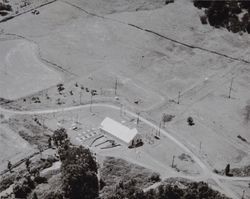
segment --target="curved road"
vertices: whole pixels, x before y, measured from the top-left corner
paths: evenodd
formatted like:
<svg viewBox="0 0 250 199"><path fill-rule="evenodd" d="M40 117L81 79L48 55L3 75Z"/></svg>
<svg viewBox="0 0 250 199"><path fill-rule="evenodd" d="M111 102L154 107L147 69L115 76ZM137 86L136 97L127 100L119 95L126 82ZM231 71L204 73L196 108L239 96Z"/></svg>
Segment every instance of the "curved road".
<svg viewBox="0 0 250 199"><path fill-rule="evenodd" d="M163 129L160 129L162 134L163 134L172 141L180 147L185 151L190 154L193 160L202 168L204 177L209 178L213 180L217 183L217 185L221 187L228 196L233 198L234 199L240 198L234 193L234 192L227 187L222 183L221 183L220 179L227 180L240 180L249 181L250 177L233 177L221 176L216 174L211 171L208 167L201 159L182 143L177 139L174 137L169 133ZM55 113L59 112L76 110L84 108L89 108L90 106L95 107L104 107L113 109L118 110L120 110L120 107L115 105L100 103L98 103L94 104L89 104L81 105L70 107L60 108L45 110L24 111L5 109L1 107L0 106L0 111L6 113L10 115L16 114L21 115L26 114L30 115L37 114L44 114ZM139 119L146 124L153 128L158 129L159 129L159 127L146 119L140 116L139 117ZM137 114L125 109L122 110L126 113L136 118L138 117L138 115Z"/></svg>

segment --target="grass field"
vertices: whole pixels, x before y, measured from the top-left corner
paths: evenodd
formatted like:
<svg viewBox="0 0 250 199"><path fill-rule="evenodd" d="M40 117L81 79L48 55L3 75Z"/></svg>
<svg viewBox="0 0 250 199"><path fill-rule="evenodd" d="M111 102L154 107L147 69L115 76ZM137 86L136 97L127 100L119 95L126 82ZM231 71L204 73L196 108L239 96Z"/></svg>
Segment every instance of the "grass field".
<svg viewBox="0 0 250 199"><path fill-rule="evenodd" d="M203 162L209 171L225 169L226 164L230 163L232 167L240 167L249 165L250 149L249 123L246 119L245 112L250 99L249 36L245 34L241 35L230 33L223 29L215 29L207 25L202 25L199 18L201 12L188 1L180 0L165 6L162 0L114 1L103 0L99 1L72 0L74 1L58 1L38 9L41 14L35 15L29 12L1 24L0 31L0 59L4 61L0 62L0 97L14 101L2 106L9 108L30 111L28 115L22 116L19 112L18 120L31 122L32 115L38 114L48 127L54 129L61 125L60 121L66 120L66 128L70 129L73 122L79 116L82 123L83 132L93 128L97 128L103 118L108 115L129 122L131 118L121 119L120 112L104 108L96 109L93 116L89 107L77 110L77 106L91 103L91 90L97 90L97 95L92 98L94 103L115 104L131 111L135 114L139 113L154 125L159 126L163 113L175 115L174 120L161 127L182 144L182 147L166 137L152 145L147 144L139 149L142 159L123 146L115 150L102 150L97 147L95 151L105 156L123 157L127 160L158 172L163 176L172 176L177 170L170 168L173 155L176 155L178 168L182 174L187 173L194 176L200 174L200 169L196 162ZM21 139L17 133L9 134L7 128L1 135L7 144L0 145L7 147ZM147 124L138 127L142 134L146 135L153 130ZM80 136L69 130L70 135L76 144L83 144L76 138ZM19 151L24 155L30 148L22 139L23 149ZM193 117L195 125L190 127L186 121L189 116ZM18 152L14 147L13 151L5 155L5 159ZM231 98L228 98L229 88L233 78ZM230 183L222 183L221 187L231 187ZM63 83L63 90L59 91L59 83ZM180 91L180 104L177 103L177 98ZM188 147L190 153L182 149ZM196 161L191 158L197 157Z"/></svg>
<svg viewBox="0 0 250 199"><path fill-rule="evenodd" d="M33 93L56 84L61 81L61 77L58 73L41 62L38 57L37 46L30 42L23 40L15 40L11 41L7 41L1 42L0 51L1 60L0 69L0 97L13 100Z"/></svg>

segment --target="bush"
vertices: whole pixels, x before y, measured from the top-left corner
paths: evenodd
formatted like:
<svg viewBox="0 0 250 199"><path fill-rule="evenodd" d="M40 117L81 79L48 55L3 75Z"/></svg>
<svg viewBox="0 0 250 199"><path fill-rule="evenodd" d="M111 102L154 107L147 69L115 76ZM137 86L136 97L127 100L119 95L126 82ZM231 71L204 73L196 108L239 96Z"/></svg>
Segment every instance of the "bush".
<svg viewBox="0 0 250 199"><path fill-rule="evenodd" d="M2 3L0 1L0 11L12 11L12 9L11 5Z"/></svg>
<svg viewBox="0 0 250 199"><path fill-rule="evenodd" d="M174 3L174 0L165 0L165 3L166 5L170 3Z"/></svg>
<svg viewBox="0 0 250 199"><path fill-rule="evenodd" d="M97 166L96 162L88 148L87 150L81 146L79 147L70 147L70 146L65 149L61 149L59 152L60 158L62 161L62 168L61 166L62 173L62 177L64 196L69 199L83 199L81 198L89 199L98 198L99 185L97 175Z"/></svg>
<svg viewBox="0 0 250 199"><path fill-rule="evenodd" d="M66 129L62 128L55 130L53 134L52 138L56 147L60 146L65 143L68 139L68 135L67 134Z"/></svg>
<svg viewBox="0 0 250 199"><path fill-rule="evenodd" d="M195 182L191 183L183 183L183 187L185 188L181 188L176 185L169 184L165 185L161 185L156 189L151 189L147 192L145 193L141 190L137 188L134 187L133 183L123 184L121 182L120 186L116 187L116 188L113 195L112 193L108 198L109 199L119 199L123 198L136 199L186 199L199 199L204 198L222 199L226 199L228 198L223 195L222 195L217 191L212 190L206 183L202 182ZM180 182L177 183L180 184Z"/></svg>
<svg viewBox="0 0 250 199"><path fill-rule="evenodd" d="M46 183L48 182L46 178L45 177L37 176L34 178L34 182L37 184L41 184Z"/></svg>
<svg viewBox="0 0 250 199"><path fill-rule="evenodd" d="M195 124L192 117L188 117L187 120L188 124L191 126L193 126Z"/></svg>
<svg viewBox="0 0 250 199"><path fill-rule="evenodd" d="M208 21L210 25L215 27L218 28L222 27L226 28L234 33L240 32L244 31L250 33L250 21L249 17L250 11L250 2L248 1L218 1L214 0L208 1L198 0L194 0L194 6L198 7L199 8L205 8L205 13L207 16ZM238 16L238 15L245 11L246 9L249 13L245 13L241 20ZM206 24L207 20L202 16L200 19L202 24Z"/></svg>
<svg viewBox="0 0 250 199"><path fill-rule="evenodd" d="M19 184L15 184L15 186L13 188L13 192L15 196L15 198L26 198L29 193L31 192L31 189L26 185Z"/></svg>
<svg viewBox="0 0 250 199"><path fill-rule="evenodd" d="M8 15L8 12L4 11L0 11L0 16L4 16Z"/></svg>
<svg viewBox="0 0 250 199"><path fill-rule="evenodd" d="M172 121L172 119L176 116L169 114L165 114L165 112L162 116L162 121L165 127L165 123L168 122Z"/></svg>
<svg viewBox="0 0 250 199"><path fill-rule="evenodd" d="M246 27L246 31L250 34L250 22L249 22Z"/></svg>
<svg viewBox="0 0 250 199"><path fill-rule="evenodd" d="M158 182L162 179L160 179L160 175L156 173L153 173L150 177L150 181L157 182Z"/></svg>
<svg viewBox="0 0 250 199"><path fill-rule="evenodd" d="M207 16L206 15L202 15L201 17L200 15L200 20L202 24L208 24L207 20Z"/></svg>
<svg viewBox="0 0 250 199"><path fill-rule="evenodd" d="M99 182L100 186L100 190L102 190L106 185L105 181L101 178Z"/></svg>
<svg viewBox="0 0 250 199"><path fill-rule="evenodd" d="M63 194L64 193L58 192L52 192L48 194L44 199L64 199Z"/></svg>
<svg viewBox="0 0 250 199"><path fill-rule="evenodd" d="M194 6L200 8L209 8L211 4L211 0L206 1L204 0L194 0Z"/></svg>
<svg viewBox="0 0 250 199"><path fill-rule="evenodd" d="M15 174L10 174L6 175L4 177L0 178L0 192L6 189L12 184L14 183L15 179Z"/></svg>
<svg viewBox="0 0 250 199"><path fill-rule="evenodd" d="M31 193L32 189L36 188L35 187L35 185L33 181L32 181L30 176L25 176L27 177L22 178L20 181L15 183L13 188L13 192L15 196L15 198L25 198Z"/></svg>

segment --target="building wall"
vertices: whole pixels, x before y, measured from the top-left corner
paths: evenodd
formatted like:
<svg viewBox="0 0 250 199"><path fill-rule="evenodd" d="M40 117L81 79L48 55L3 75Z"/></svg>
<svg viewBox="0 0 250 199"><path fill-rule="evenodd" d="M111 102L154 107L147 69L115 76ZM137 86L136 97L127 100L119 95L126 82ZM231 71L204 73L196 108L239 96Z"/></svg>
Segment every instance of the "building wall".
<svg viewBox="0 0 250 199"><path fill-rule="evenodd" d="M131 143L126 143L126 142L113 135L108 132L104 131L106 130L100 129L102 133L103 133L112 138L115 140L116 140L121 143L127 146L131 145L129 144Z"/></svg>

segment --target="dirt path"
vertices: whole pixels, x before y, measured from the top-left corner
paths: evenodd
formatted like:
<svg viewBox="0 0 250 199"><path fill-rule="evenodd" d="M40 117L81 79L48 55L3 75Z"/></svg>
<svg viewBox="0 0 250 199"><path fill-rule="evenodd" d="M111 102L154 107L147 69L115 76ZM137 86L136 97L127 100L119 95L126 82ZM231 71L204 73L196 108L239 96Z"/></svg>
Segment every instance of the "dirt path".
<svg viewBox="0 0 250 199"><path fill-rule="evenodd" d="M240 180L249 181L250 177L233 177L221 176L213 173L207 164L205 163L193 152L185 145L180 141L165 130L161 129L161 133L163 134L180 147L188 153L189 153L195 162L202 168L204 177L213 179L225 192L229 196L236 199L239 198L231 190L220 182L220 179L236 180ZM88 14L93 16L123 24L148 33L175 43L181 45L188 47L192 49L197 49L217 56L221 56L228 59L237 61L249 64L250 63L248 60L242 59L236 57L232 57L228 55L208 49L182 42L171 38L166 35L159 34L153 30L145 29L136 25L127 23L106 17L97 15L89 12L80 7L68 2L61 1L82 11ZM118 106L107 104L89 104L85 105L82 105L71 107L52 109L48 110L28 111L22 111L10 110L4 109L0 107L0 111L1 111L10 115L15 114L31 114L29 115L38 114L44 114L76 110L85 108L89 108L90 106L97 107L102 107L111 108L116 110L120 110L120 107ZM156 129L160 128L152 122L140 116L139 119L146 124ZM220 80L218 76L218 82L216 81L206 89L210 90L216 88ZM137 118L138 116L137 114L132 112L128 110L123 111L132 116ZM187 93L193 92L192 90L188 90ZM203 92L202 95L198 97L199 99L203 97ZM202 85L200 89L205 89ZM58 65L53 66L58 68ZM47 60L42 60L45 61ZM54 63L49 63L52 64Z"/></svg>

